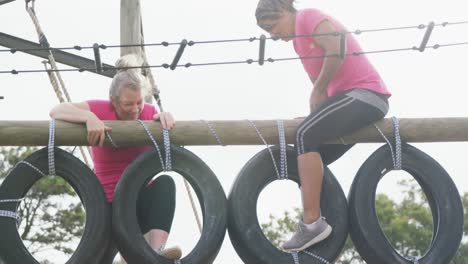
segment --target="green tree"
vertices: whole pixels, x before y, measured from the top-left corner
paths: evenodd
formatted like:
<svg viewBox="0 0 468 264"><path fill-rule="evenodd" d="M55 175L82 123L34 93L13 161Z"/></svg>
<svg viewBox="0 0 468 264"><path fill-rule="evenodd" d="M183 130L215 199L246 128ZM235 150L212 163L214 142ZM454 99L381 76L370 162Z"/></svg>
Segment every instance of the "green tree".
<svg viewBox="0 0 468 264"><path fill-rule="evenodd" d="M72 253L83 232L85 217L85 213L79 199L70 185L60 177L54 176L47 176L35 183L25 197L18 208L18 212L21 217L21 222L19 228L20 235L28 249L32 254L46 250L54 249L68 255ZM8 148L0 148L0 181L7 176L9 172L17 162L23 159L38 149L33 147L14 147Z"/></svg>
<svg viewBox="0 0 468 264"><path fill-rule="evenodd" d="M425 196L415 183L411 183L407 181L402 181L397 184L403 187L403 197L402 201L398 203L391 199L386 194L377 194L376 201L377 214L381 227L392 245L397 249L400 254L409 258L413 256L420 256L424 254L430 245L432 234L433 225L432 220L432 215ZM268 222L261 225L264 233L269 240L278 247L294 232L296 223L302 216L300 209L295 208L293 212L284 212L282 216L276 218L270 215ZM365 263L355 249L350 239L348 238L341 256L337 262L342 264L361 263ZM468 243L462 243L455 257L452 262L453 264L468 263ZM468 236L468 218L467 220L468 192L462 198L465 217L464 236Z"/></svg>

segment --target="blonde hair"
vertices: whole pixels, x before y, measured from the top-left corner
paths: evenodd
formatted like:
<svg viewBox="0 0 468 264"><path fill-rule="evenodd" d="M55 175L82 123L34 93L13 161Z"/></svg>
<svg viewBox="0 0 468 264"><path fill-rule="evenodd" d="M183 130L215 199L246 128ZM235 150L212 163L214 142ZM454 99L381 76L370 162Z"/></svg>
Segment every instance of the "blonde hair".
<svg viewBox="0 0 468 264"><path fill-rule="evenodd" d="M131 89L135 91L142 91L143 96L149 92L149 85L147 80L141 73L141 68L130 68L133 67L137 67L142 65L141 60L134 54L128 54L121 57L117 60L115 64L117 71L111 83L109 91L109 95L113 97L118 98L123 87Z"/></svg>
<svg viewBox="0 0 468 264"><path fill-rule="evenodd" d="M294 0L259 0L255 14L257 20L257 24L264 20L274 20L279 18L281 14L282 10L290 12L295 12L297 11L294 6Z"/></svg>

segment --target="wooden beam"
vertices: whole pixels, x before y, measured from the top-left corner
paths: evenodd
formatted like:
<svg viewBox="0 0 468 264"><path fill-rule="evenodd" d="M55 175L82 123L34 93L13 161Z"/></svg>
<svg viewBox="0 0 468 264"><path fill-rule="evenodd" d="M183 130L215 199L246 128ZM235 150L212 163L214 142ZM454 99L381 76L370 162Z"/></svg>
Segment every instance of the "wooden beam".
<svg viewBox="0 0 468 264"><path fill-rule="evenodd" d="M401 139L406 142L451 142L468 141L468 118L403 118L399 120ZM48 144L48 121L0 121L0 146L42 146ZM262 142L249 122L245 120L235 120L231 121L209 121L215 130L224 145L262 145ZM171 130L171 142L177 145L219 145L214 136L204 121L178 121L176 127ZM151 145L151 142L139 123L135 121L105 121L106 125L112 127L111 135L115 143L120 146L139 145ZM88 145L86 138L86 129L84 125L57 121L56 128L56 144L65 146ZM374 126L370 126L343 138L345 143L362 143L385 142ZM256 120L255 123L267 142L271 144L278 144L278 132L275 120ZM284 120L287 144L294 144L295 131L300 120ZM385 119L376 123L389 139L393 139L394 135L392 119ZM145 121L155 139L160 143L162 142L162 134L160 123L151 121ZM105 145L110 146L110 142L106 139ZM328 143L343 143L336 140Z"/></svg>
<svg viewBox="0 0 468 264"><path fill-rule="evenodd" d="M47 50L41 50L41 45L30 41L0 32L0 45L12 49L26 49L23 52L31 55L47 59L49 54ZM95 69L95 61L70 53L59 50L53 50L53 54L57 62L74 67L78 68L89 69ZM113 66L108 64L102 64L109 70L103 71L100 75L106 76L112 78L116 72ZM98 73L93 71L89 72Z"/></svg>

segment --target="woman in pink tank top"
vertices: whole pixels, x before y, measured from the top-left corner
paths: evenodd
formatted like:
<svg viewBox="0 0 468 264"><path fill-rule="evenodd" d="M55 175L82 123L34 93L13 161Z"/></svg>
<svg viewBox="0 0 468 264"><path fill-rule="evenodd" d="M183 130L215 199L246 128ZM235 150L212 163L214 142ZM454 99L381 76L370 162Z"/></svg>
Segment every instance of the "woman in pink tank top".
<svg viewBox="0 0 468 264"><path fill-rule="evenodd" d="M148 86L146 79L136 70L124 70L117 73L113 78L109 93L109 100L91 100L79 103L63 103L56 106L50 112L51 118L70 122L86 124L88 133L87 138L89 143L92 147L92 156L94 164L94 170L106 194L108 201L112 205L115 187L127 166L142 153L150 147L124 147L120 148L104 147L105 132L112 131L111 127L106 126L102 120L155 120L160 121L163 128L171 129L175 123L171 114L167 112L157 113L154 106L143 102L144 93ZM181 251L179 247L164 248L170 232L175 210L175 185L173 179L166 175L161 175L142 188L138 197L137 212L138 221L143 234L148 233L150 246L157 252L168 259L180 259ZM128 55L119 59L116 64L117 67L138 66L136 56ZM117 251L112 239L110 244L101 263L112 263Z"/></svg>
<svg viewBox="0 0 468 264"><path fill-rule="evenodd" d="M334 161L351 148L353 144L324 144L324 142L337 139L369 125L383 118L388 111L388 98L390 94L380 76L365 55L355 56L346 56L346 54L361 54L362 50L358 43L352 34L346 33L345 27L332 17L316 9L296 10L293 4L294 0L259 0L256 12L257 24L274 38L293 42L293 47L300 58L306 73L313 84L310 95L305 101L309 105L310 113L298 127L296 134L296 145L299 176L301 184L303 211L303 219L298 223L299 228L289 241L283 244L283 249L289 251L301 251L327 238L332 233L332 228L321 214L320 205L320 195L322 190L323 170L323 164L327 165ZM345 39L342 47L341 37Z"/></svg>

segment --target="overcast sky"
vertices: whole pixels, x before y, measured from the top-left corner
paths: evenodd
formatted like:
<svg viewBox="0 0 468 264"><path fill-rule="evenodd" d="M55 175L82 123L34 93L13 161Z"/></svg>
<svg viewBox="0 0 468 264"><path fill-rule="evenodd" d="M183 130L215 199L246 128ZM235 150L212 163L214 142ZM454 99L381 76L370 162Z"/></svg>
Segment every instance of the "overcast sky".
<svg viewBox="0 0 468 264"><path fill-rule="evenodd" d="M153 69L165 109L173 113L177 120L288 119L306 115L311 84L299 61L268 63L264 65L233 65L178 68L174 71L159 68ZM422 117L468 117L466 98L468 94L466 81L468 46L459 46L421 52L411 51L369 55L370 60L380 73L393 95L390 100L390 111L387 117L394 116L401 118ZM146 43L175 42L184 39L195 41L254 37L264 33L256 26L254 16L256 0L219 1L172 0L168 1L141 1ZM466 21L468 2L464 0L371 1L367 0L344 1L334 0L298 1L298 8L316 7L339 19L349 30L419 25L431 21L436 23ZM119 43L120 1L80 1L50 0L36 2L36 10L44 30L52 46L91 45L95 43L110 45ZM13 75L7 74L0 75L0 96L6 96L0 103L0 120L47 120L50 108L56 104L57 100L45 73ZM227 195L238 172L251 156L261 150L263 146L245 147L190 147L215 171ZM200 45L187 48L180 63L195 63L255 59L258 55L258 43L241 42L237 43ZM431 143L416 145L437 160L449 172L461 193L468 191L466 154L468 143ZM181 179L177 177L178 199L173 232L168 243L182 245L185 255L193 248L199 237L196 225ZM300 193L293 183L273 183L262 194L257 208L262 222L266 221L269 213L278 215L283 211L300 205ZM110 79L92 73L61 73L74 102L107 97ZM357 38L366 51L418 46L425 31L412 29L408 30L360 34ZM0 31L36 42L37 38L33 25L24 8L24 0L0 6ZM359 166L380 144L360 144L330 167L346 193ZM0 56L0 70L42 69L41 59L26 54L2 52ZM435 28L428 45L468 41L468 25ZM178 47L147 47L150 65L156 65L171 62ZM291 44L267 41L266 57L279 58L296 56ZM397 198L400 190L394 187L397 179L410 178L404 173L390 173L378 190ZM233 250L226 233L226 239L215 263L242 263ZM118 48L101 51L103 63L113 64L120 54ZM93 59L91 49L75 53ZM281 191L288 199L278 200L274 195Z"/></svg>

